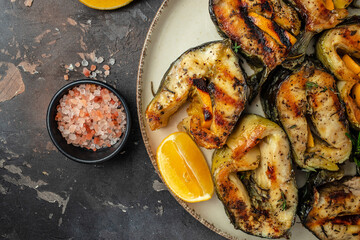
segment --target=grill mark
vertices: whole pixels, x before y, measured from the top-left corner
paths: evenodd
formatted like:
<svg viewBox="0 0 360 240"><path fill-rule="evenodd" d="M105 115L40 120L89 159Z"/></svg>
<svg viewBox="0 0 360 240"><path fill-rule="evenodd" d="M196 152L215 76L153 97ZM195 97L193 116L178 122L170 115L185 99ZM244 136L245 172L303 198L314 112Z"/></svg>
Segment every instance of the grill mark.
<svg viewBox="0 0 360 240"><path fill-rule="evenodd" d="M210 89L210 92L214 94L214 97L218 103L219 102L226 103L226 105L231 105L238 109L240 108L240 109L244 106L244 102L242 101L237 101L229 95L223 91L222 90L222 89L218 87L214 84L209 84L208 89Z"/></svg>
<svg viewBox="0 0 360 240"><path fill-rule="evenodd" d="M203 109L204 119L206 121L208 121L212 119L212 115L210 111L206 109Z"/></svg>
<svg viewBox="0 0 360 240"><path fill-rule="evenodd" d="M291 43L289 39L285 34L285 30L281 28L278 24L273 21L272 22L271 20L273 29L279 37L281 42L285 45L287 49L291 48L292 47Z"/></svg>
<svg viewBox="0 0 360 240"><path fill-rule="evenodd" d="M265 12L273 13L273 10L271 6L267 0L263 0L261 3L261 9L264 13Z"/></svg>
<svg viewBox="0 0 360 240"><path fill-rule="evenodd" d="M227 121L223 118L221 114L215 113L215 121L216 125L223 127L227 125Z"/></svg>
<svg viewBox="0 0 360 240"><path fill-rule="evenodd" d="M196 79L192 79L193 85L200 90L204 92L208 92L207 89L206 83L206 79L202 78L194 78Z"/></svg>
<svg viewBox="0 0 360 240"><path fill-rule="evenodd" d="M330 220L333 224L350 225L358 225L360 222L360 215L348 215L344 216L340 216L333 218L335 219Z"/></svg>
<svg viewBox="0 0 360 240"><path fill-rule="evenodd" d="M335 191L329 194L329 198L335 200L336 202L340 202L346 200L344 199L349 198L350 194L351 193L346 193L345 191L341 190L339 191Z"/></svg>
<svg viewBox="0 0 360 240"><path fill-rule="evenodd" d="M263 32L252 22L248 15L248 12L246 7L240 7L239 9L239 13L244 20L245 23L250 30L256 37L257 40L258 38L258 44L262 47L265 52L271 53L273 50L266 45L265 37Z"/></svg>

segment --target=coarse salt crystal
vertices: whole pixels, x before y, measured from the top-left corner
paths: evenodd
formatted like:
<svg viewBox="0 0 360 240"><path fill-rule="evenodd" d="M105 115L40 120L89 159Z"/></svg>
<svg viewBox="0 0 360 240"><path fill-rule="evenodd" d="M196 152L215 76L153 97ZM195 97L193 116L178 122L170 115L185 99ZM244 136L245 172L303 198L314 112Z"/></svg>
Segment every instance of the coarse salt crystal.
<svg viewBox="0 0 360 240"><path fill-rule="evenodd" d="M85 67L83 69L83 74L87 77L89 77L91 73L90 70Z"/></svg>
<svg viewBox="0 0 360 240"><path fill-rule="evenodd" d="M100 96L100 90L95 90L94 92L94 96Z"/></svg>
<svg viewBox="0 0 360 240"><path fill-rule="evenodd" d="M90 76L90 78L96 78L97 75L96 72L92 72Z"/></svg>
<svg viewBox="0 0 360 240"><path fill-rule="evenodd" d="M62 112L64 114L68 114L69 112L69 110L65 109L63 109Z"/></svg>
<svg viewBox="0 0 360 240"><path fill-rule="evenodd" d="M71 125L69 128L69 131L72 133L74 133L76 129L76 126L75 125Z"/></svg>
<svg viewBox="0 0 360 240"><path fill-rule="evenodd" d="M100 58L97 58L96 62L98 63L102 63L104 61L103 57L98 57Z"/></svg>
<svg viewBox="0 0 360 240"><path fill-rule="evenodd" d="M74 70L74 68L73 64L70 64L67 68L67 70L72 71Z"/></svg>
<svg viewBox="0 0 360 240"><path fill-rule="evenodd" d="M110 58L109 60L109 64L112 65L116 64L115 63L115 59L114 58Z"/></svg>
<svg viewBox="0 0 360 240"><path fill-rule="evenodd" d="M89 65L88 61L84 59L83 59L81 63L81 65L85 67Z"/></svg>

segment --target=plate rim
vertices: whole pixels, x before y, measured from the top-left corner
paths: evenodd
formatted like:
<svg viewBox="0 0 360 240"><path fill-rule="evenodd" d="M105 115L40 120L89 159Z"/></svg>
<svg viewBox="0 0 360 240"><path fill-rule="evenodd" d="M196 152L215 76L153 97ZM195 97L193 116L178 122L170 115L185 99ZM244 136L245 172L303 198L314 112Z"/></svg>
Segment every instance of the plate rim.
<svg viewBox="0 0 360 240"><path fill-rule="evenodd" d="M136 92L137 114L139 122L141 134L143 139L146 150L154 168L156 172L160 179L164 182L163 178L159 172L154 154L151 149L148 136L146 130L146 125L144 117L142 113L142 106L143 108L142 100L142 88L143 80L144 64L147 53L148 48L151 41L152 34L158 22L160 17L163 12L167 7L169 2L175 0L164 0L156 13L154 17L147 33L145 39L142 49L140 58L137 76ZM166 187L170 193L181 206L193 217L209 229L223 237L232 240L239 240L239 238L233 236L216 227L211 223L202 217L187 205L187 203L179 198L166 186ZM240 233L247 234L240 230L239 229Z"/></svg>

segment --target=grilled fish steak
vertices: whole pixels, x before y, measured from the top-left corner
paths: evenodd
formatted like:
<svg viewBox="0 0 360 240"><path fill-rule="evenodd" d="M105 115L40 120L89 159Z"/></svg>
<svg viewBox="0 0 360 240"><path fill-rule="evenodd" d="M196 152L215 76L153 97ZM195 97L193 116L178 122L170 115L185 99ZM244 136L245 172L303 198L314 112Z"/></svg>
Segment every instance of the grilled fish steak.
<svg viewBox="0 0 360 240"><path fill-rule="evenodd" d="M213 155L212 166L212 172L218 197L223 203L228 215L235 227L247 233L261 237L274 238L279 238L285 235L294 222L297 204L297 190L294 178L294 174L291 167L290 147L285 133L278 125L260 116L251 114L243 117L223 148L216 150Z"/></svg>
<svg viewBox="0 0 360 240"><path fill-rule="evenodd" d="M337 240L341 239L352 240L356 240L360 239L360 179L359 175L354 177L346 177L340 180L322 185L313 187L310 191L302 189L300 193L302 197L303 204L299 210L299 215L305 227L307 228L320 239L325 240ZM307 185L305 189L310 189Z"/></svg>
<svg viewBox="0 0 360 240"><path fill-rule="evenodd" d="M286 29L294 35L299 34L301 23L294 9L287 5L282 1L241 0L210 0L210 13L212 18L219 30L239 45L241 46L241 51L247 56L260 58L265 65L271 70L273 69L283 61L292 45L289 35L286 34ZM277 37L275 38L267 32L260 29L251 14L254 12L271 21L271 25L268 25L268 32L272 32ZM278 38L281 42L277 41Z"/></svg>
<svg viewBox="0 0 360 240"><path fill-rule="evenodd" d="M151 130L155 130L166 126L170 117L190 98L192 102L188 109L189 117L185 118L178 126L180 130L187 131L194 139L198 145L209 149L220 148L226 141L245 106L247 101L248 91L244 76L238 63L238 59L231 48L231 44L229 40L224 40L205 44L187 51L178 58L170 67L164 76L159 88L155 96L148 106L145 113L147 121Z"/></svg>
<svg viewBox="0 0 360 240"><path fill-rule="evenodd" d="M229 38L239 46L240 51L258 71L265 70L268 72L283 62L292 47L296 41L296 37L300 31L301 23L295 10L281 0L210 0L209 5L210 16L221 34ZM257 80L257 85L261 86L266 79L267 73L265 73ZM257 86L255 86L253 91L257 91Z"/></svg>
<svg viewBox="0 0 360 240"><path fill-rule="evenodd" d="M283 127L289 137L295 162L302 168L313 170L318 168L336 171L339 169L338 165L348 159L351 153L352 145L351 141L346 135L348 132L348 128L345 118L345 113L335 90L335 79L328 73L316 67L310 62L306 62L302 67L294 72L282 69L272 74L277 78L271 80L273 86L269 92L263 91L262 98L263 105L266 110L266 114Z"/></svg>
<svg viewBox="0 0 360 240"><path fill-rule="evenodd" d="M319 59L324 65L327 68L338 78L337 85L340 95L346 106L346 110L349 122L356 130L360 130L360 106L355 101L354 97L351 95L352 91L356 84L360 83L360 76L355 72L348 68L342 58L345 53L356 59L360 59L360 18L355 18L350 20L350 24L346 24L327 31L320 38L316 46L317 55Z"/></svg>

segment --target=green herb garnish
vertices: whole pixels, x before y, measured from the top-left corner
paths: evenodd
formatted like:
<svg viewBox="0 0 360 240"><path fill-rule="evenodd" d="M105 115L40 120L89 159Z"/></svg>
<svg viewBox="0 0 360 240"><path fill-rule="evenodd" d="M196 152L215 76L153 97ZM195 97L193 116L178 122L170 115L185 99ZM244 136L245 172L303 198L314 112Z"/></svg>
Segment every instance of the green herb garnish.
<svg viewBox="0 0 360 240"><path fill-rule="evenodd" d="M283 191L281 191L281 199L279 201L283 202L281 203L281 207L283 211L287 209L287 205L285 193L284 195Z"/></svg>
<svg viewBox="0 0 360 240"><path fill-rule="evenodd" d="M317 83L313 82L306 82L306 87L310 89L314 87L319 87L319 85Z"/></svg>
<svg viewBox="0 0 360 240"><path fill-rule="evenodd" d="M291 129L298 127L297 126L297 125L293 125L288 128Z"/></svg>
<svg viewBox="0 0 360 240"><path fill-rule="evenodd" d="M234 52L238 53L239 50L241 46L236 44L238 43L236 41L233 47Z"/></svg>
<svg viewBox="0 0 360 240"><path fill-rule="evenodd" d="M325 92L328 88L327 87L323 87L323 89L319 92Z"/></svg>

